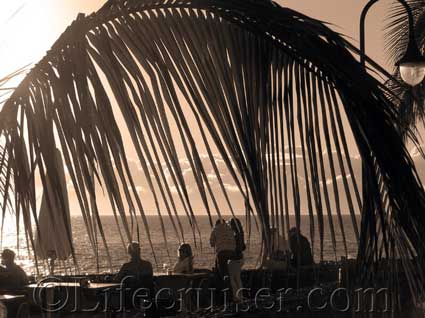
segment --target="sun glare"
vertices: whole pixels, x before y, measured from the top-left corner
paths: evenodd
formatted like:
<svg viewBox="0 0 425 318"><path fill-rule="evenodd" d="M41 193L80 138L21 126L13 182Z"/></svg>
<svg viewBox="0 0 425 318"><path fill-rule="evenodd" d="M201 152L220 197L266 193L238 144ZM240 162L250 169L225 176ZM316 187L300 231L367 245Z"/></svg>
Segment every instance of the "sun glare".
<svg viewBox="0 0 425 318"><path fill-rule="evenodd" d="M52 0L19 0L17 1L2 1L0 4L0 77L8 74L28 64L35 62L41 58L51 43L52 27L50 24L50 18L52 14L49 4Z"/></svg>
<svg viewBox="0 0 425 318"><path fill-rule="evenodd" d="M12 1L0 1L0 78L1 78L29 64L37 63L51 47L55 41L66 28L76 17L79 12L83 12L90 13L98 9L105 1L105 0L34 0L14 0ZM22 75L7 85L14 87L22 79Z"/></svg>

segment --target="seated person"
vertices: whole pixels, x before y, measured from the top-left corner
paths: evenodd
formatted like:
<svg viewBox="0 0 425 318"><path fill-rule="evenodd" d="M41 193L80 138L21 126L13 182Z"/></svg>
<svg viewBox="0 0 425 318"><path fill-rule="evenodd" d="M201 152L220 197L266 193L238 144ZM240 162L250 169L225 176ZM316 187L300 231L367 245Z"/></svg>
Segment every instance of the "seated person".
<svg viewBox="0 0 425 318"><path fill-rule="evenodd" d="M114 277L114 281L121 283L124 288L124 303L121 303L121 298L117 301L120 303L116 305L120 308L123 304L126 310L130 310L139 308L139 306L146 305L141 300L142 298L147 299L154 297L153 269L152 265L149 261L141 259L140 252L140 245L136 242L132 242L128 244L127 251L130 257L130 262L123 264L118 274ZM151 305L146 311L147 317L158 317L155 305ZM142 291L143 288L147 290Z"/></svg>
<svg viewBox="0 0 425 318"><path fill-rule="evenodd" d="M130 262L123 264L118 274L114 277L114 281L118 282L122 282L126 287L131 288L140 288L142 287L149 288L152 292L153 288L153 269L150 261L142 260L140 254L140 245L136 242L132 242L127 246L127 251L131 259Z"/></svg>
<svg viewBox="0 0 425 318"><path fill-rule="evenodd" d="M191 247L189 244L183 243L185 244L181 244L178 250L178 260L174 266L173 271L175 273L192 273L193 271L193 256Z"/></svg>
<svg viewBox="0 0 425 318"><path fill-rule="evenodd" d="M0 267L0 289L10 289L21 288L28 284L28 278L25 272L20 266L15 263L15 253L9 249L5 249L1 255L1 262L3 266Z"/></svg>
<svg viewBox="0 0 425 318"><path fill-rule="evenodd" d="M289 235L289 239L290 247L292 254L292 266L296 267L298 266L306 266L313 265L314 263L310 244L307 238L301 234L301 232L296 228L294 227L290 229Z"/></svg>

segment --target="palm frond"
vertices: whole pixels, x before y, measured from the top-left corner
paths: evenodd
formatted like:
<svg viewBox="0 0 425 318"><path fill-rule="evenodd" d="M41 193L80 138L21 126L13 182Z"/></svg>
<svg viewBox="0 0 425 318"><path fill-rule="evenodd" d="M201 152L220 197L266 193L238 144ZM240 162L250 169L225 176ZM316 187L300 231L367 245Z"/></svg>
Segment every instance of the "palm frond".
<svg viewBox="0 0 425 318"><path fill-rule="evenodd" d="M109 1L96 13L87 17L80 15L22 82L5 104L0 115L1 130L6 144L1 154L8 157L7 171L13 171L13 193L9 186L1 189L3 197L15 197L15 213L24 217L29 232L36 219L36 178L58 185L59 176L54 167L53 149L60 148L93 246L96 246L94 228L98 229L104 243L106 238L96 203L95 183L99 183L108 197L124 242L136 239L135 225L142 224L148 241L152 246L151 231L127 157L127 149L131 146L137 154L159 216L173 219L173 230L180 240L188 239L180 224L179 212L184 212L192 227L193 239L199 242L201 235L193 202L178 155L178 144L189 164L206 214L219 216L224 213L201 159L203 149L211 162L215 161L213 148L217 150L247 207L247 214L256 213L263 237L265 254L269 253L270 228L274 227L284 234L292 226L289 215L295 214L295 226L300 227L303 213L309 213L311 239L315 243L317 222L321 259L326 237L330 235L335 258L342 238L344 252L347 256L347 227L341 216L347 212L351 215L352 229L359 241L358 262L363 278L377 279L379 270L374 266L384 260L402 259L409 274L422 272L421 265L412 260L425 254L424 218L420 212L425 208L422 186L400 135L397 110L387 97L388 90L364 71L356 60L359 51L319 21L267 1L237 0L147 1ZM355 144L374 182L370 190L370 209L363 216L360 228L355 217L363 210L357 178L352 161ZM219 181L227 206L234 211L225 186ZM64 195L52 185L53 196L64 205ZM423 280L410 280L415 291L422 289ZM166 179L160 162L164 162L171 177ZM377 240L388 246L381 254ZM167 230L161 222L163 237L167 242ZM220 181L220 170L215 166L213 172ZM118 125L116 113L123 118L123 124ZM131 141L123 141L125 130ZM326 218L331 233L325 232ZM365 276L368 269L375 269L370 276Z"/></svg>

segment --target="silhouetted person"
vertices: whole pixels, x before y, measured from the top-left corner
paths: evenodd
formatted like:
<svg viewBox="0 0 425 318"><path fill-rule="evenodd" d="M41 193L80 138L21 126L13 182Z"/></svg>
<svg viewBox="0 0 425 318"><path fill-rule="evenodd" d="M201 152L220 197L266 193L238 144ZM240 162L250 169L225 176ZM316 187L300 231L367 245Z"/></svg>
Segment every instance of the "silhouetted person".
<svg viewBox="0 0 425 318"><path fill-rule="evenodd" d="M135 296L141 295L140 292L143 287L150 295L146 295L143 291L144 298L150 300L154 295L153 272L152 264L148 261L141 259L140 252L140 245L136 242L128 243L127 251L130 257L130 262L123 264L119 272L114 279L116 281L122 283L124 290L124 305L126 309L136 309L145 304L141 303L141 299ZM158 315L155 305L152 303L145 312L150 317L157 317Z"/></svg>
<svg viewBox="0 0 425 318"><path fill-rule="evenodd" d="M123 264L119 272L114 279L115 281L120 282L125 279L124 283L127 287L134 288L132 287L139 288L137 287L153 288L153 269L150 261L142 260L140 254L140 246L138 242L133 242L128 244L127 251L130 257L130 262Z"/></svg>
<svg viewBox="0 0 425 318"><path fill-rule="evenodd" d="M233 232L229 225L222 220L217 220L216 224L212 231L210 238L210 245L215 248L216 256L216 268L221 278L228 276L228 261L232 259L235 252L236 244Z"/></svg>
<svg viewBox="0 0 425 318"><path fill-rule="evenodd" d="M235 218L232 218L229 223L232 230L234 234L235 244L236 242L235 252L233 257L228 263L228 269L233 296L233 302L241 302L241 289L243 288L241 278L241 271L244 261L243 252L246 248L244 237L244 233L242 225L239 219Z"/></svg>
<svg viewBox="0 0 425 318"><path fill-rule="evenodd" d="M179 245L178 254L178 260L174 266L173 271L175 273L192 273L193 271L193 258L192 249L190 245L186 243Z"/></svg>
<svg viewBox="0 0 425 318"><path fill-rule="evenodd" d="M313 258L310 244L307 238L301 234L301 232L294 227L289 230L289 241L290 247L292 254L292 265L296 267L297 265L303 266L312 265L314 262Z"/></svg>
<svg viewBox="0 0 425 318"><path fill-rule="evenodd" d="M1 255L1 262L3 266L0 267L0 289L10 289L21 288L28 284L28 278L25 272L20 266L15 263L15 253L9 249L4 249Z"/></svg>

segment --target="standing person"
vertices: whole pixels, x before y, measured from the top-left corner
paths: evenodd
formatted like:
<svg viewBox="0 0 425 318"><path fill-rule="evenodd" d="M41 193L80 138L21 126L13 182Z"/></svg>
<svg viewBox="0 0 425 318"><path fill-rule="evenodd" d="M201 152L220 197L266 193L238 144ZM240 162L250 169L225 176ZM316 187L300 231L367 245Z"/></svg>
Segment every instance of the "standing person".
<svg viewBox="0 0 425 318"><path fill-rule="evenodd" d="M192 249L190 245L186 243L184 243L179 246L178 251L178 260L174 266L173 271L175 273L192 273L193 271L193 256Z"/></svg>
<svg viewBox="0 0 425 318"><path fill-rule="evenodd" d="M233 232L236 245L235 252L233 257L228 263L228 268L232 290L233 296L233 302L238 303L242 301L240 293L243 288L241 278L241 271L244 261L243 252L246 248L244 237L244 233L242 225L239 219L235 218L232 218L229 223L231 228Z"/></svg>
<svg viewBox="0 0 425 318"><path fill-rule="evenodd" d="M1 255L1 262L4 266L0 267L0 289L10 289L21 288L28 284L28 278L25 272L20 266L15 263L15 252L9 249L4 249Z"/></svg>
<svg viewBox="0 0 425 318"><path fill-rule="evenodd" d="M303 235L301 233L296 227L292 227L289 232L289 239L290 247L292 254L292 264L294 267L301 266L306 266L314 264L311 247L309 242L307 238Z"/></svg>
<svg viewBox="0 0 425 318"><path fill-rule="evenodd" d="M228 261L232 259L235 252L236 244L233 232L229 225L225 223L223 219L218 219L212 231L210 238L210 245L215 248L216 256L216 269L222 280L228 275Z"/></svg>

